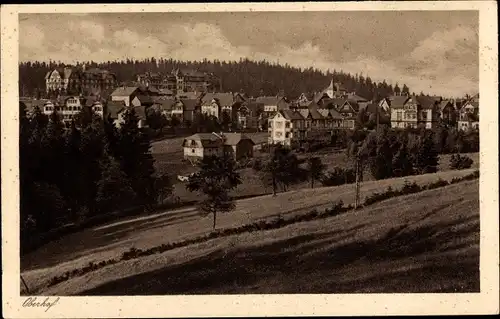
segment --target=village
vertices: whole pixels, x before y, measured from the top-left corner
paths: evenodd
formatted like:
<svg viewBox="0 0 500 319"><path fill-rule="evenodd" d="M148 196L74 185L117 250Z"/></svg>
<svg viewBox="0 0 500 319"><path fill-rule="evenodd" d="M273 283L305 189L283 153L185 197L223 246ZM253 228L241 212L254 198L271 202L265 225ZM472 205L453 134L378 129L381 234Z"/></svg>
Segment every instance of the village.
<svg viewBox="0 0 500 319"><path fill-rule="evenodd" d="M485 198L479 191L485 161L483 139L485 123L478 104L494 104L486 89L479 90L476 17L465 12L348 12L287 12L138 12L125 15L112 12L76 17L67 13L30 15L23 24L15 102L19 101L18 126L19 170L18 174L19 204L20 295L63 296L390 293L470 293L482 290L479 262L480 204Z"/></svg>
<svg viewBox="0 0 500 319"><path fill-rule="evenodd" d="M368 100L344 88L341 83L331 82L313 94L304 93L295 98L290 98L283 92L277 92L275 96L249 96L243 92L218 92L208 79L215 76L196 71L175 69L169 74L147 72L136 76L136 81L119 85L115 75L108 71L99 69L79 69L70 66L48 72L45 77L46 99L20 98L20 102L25 105L29 115L36 106L47 116L56 111L61 117L67 128L75 116L85 107L90 108L98 115L106 119L110 119L119 127L125 111L133 109L138 117L138 128L147 127L160 116L173 125L186 128L192 127L200 116L220 122L227 122L228 137L238 132L263 132L268 136L264 142L260 137L258 143L280 144L290 146L299 145L303 142L329 137L334 130L355 130L358 121L363 121L367 129L384 123L394 129L417 128L434 129L440 122L463 131L479 130L479 94L450 99L444 99L438 96L418 95L400 92L374 100ZM185 158L202 158L204 154L216 154L221 151L221 135L198 131L194 127L194 133L201 133L186 138L182 144ZM251 151L238 151L238 157L251 155ZM240 138L228 138L235 141Z"/></svg>

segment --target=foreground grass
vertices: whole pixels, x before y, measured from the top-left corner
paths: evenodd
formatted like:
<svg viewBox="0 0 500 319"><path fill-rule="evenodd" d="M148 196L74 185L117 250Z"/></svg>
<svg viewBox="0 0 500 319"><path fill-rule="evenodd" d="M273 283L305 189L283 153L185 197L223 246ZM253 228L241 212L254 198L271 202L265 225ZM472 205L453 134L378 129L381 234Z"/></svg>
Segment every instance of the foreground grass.
<svg viewBox="0 0 500 319"><path fill-rule="evenodd" d="M45 295L109 295L263 293L331 293L402 292L479 292L479 216L478 179L416 194L394 198L354 211L330 218L294 224L275 230L253 232L215 239L162 253L122 262L70 280L43 291Z"/></svg>
<svg viewBox="0 0 500 319"><path fill-rule="evenodd" d="M156 216L152 222L148 222L145 224L151 224L154 226L148 225L143 229L141 229L142 223L138 226L133 224L127 226L131 226L131 229L137 229L138 237L136 240L131 240L131 238L127 238L127 240L121 242L122 245L113 243L107 247L101 247L85 254L83 258L79 258L73 261L57 264L53 267L24 272L25 279L27 279L32 290L37 291L47 284L45 283L50 280L54 275L57 276L63 273L87 265L90 260L90 262L99 262L107 259L106 255L112 258L117 257L117 254L122 253L130 248L130 243L137 242L138 238L143 244L147 244L146 246L140 245L132 245L132 247L138 248L144 250L152 247L156 247L161 243L169 243L182 241L182 237L176 237L179 239L166 240L164 239L169 238L169 232L164 232L165 229L161 229L162 224L158 227L154 227L156 218ZM267 215L261 216L264 218L269 218L278 215L284 216L286 213L287 219L294 218L297 216L303 216L303 214L307 214L308 210L298 208L297 210L292 204L286 211L288 202L283 201L281 207L276 210L283 213L277 214L272 214L270 215L268 210ZM421 182L435 181L441 178L448 179L459 177L466 174L458 174L461 172L451 172L447 174L436 174L417 176L413 177L413 180L425 184ZM252 215L256 215L253 220L259 220L258 215L262 213L261 207L266 209L266 207L259 206L255 207L257 203L256 199L249 200L244 200L239 202L238 204L250 204L252 209L256 209ZM241 216L236 216L232 213L224 216L226 218L231 216L233 224L224 223L220 226L225 229L232 228L242 225L248 225L250 222L241 222L235 225L233 223L238 219L233 217L243 217ZM397 180L382 181L376 182L381 185L372 189L373 191L377 190L379 191L383 189L382 182L386 182L393 187L397 187L398 183L402 185L405 179L395 179ZM320 207L331 207L332 201L332 195L330 191L328 204L321 205L321 198L315 197L319 201L314 201L313 207L316 209L323 209ZM117 223L98 228L102 231L102 229L109 231L113 234L113 228L119 227L124 224L129 224L129 222L125 221L121 223ZM157 237L161 240L157 242L151 242L151 233L152 233L163 230L163 237ZM184 236L184 239L194 238L198 235L191 233ZM197 220L198 231L203 230L202 224L202 220ZM180 231L187 229L182 227L182 221L176 230ZM288 197L289 202L293 199L297 199L297 196ZM349 199L345 200L337 196L336 198L345 201L349 205ZM365 190L369 186L375 186L373 185L368 185L371 183L366 183L364 186ZM343 187L338 187L334 188L329 188L335 191ZM210 228L207 224L207 228L204 233L207 234ZM296 203L300 206L304 204L304 201ZM368 195L371 193L366 191L363 193ZM263 197L260 197L258 203L262 201ZM44 256L44 251L42 250L40 255ZM64 245L59 245L58 248L66 246ZM92 239L94 239L94 235L90 234ZM199 232L196 234L203 234L203 232ZM132 234L136 233L134 230ZM327 189L323 189L324 192ZM293 194L295 192L289 192ZM285 193L280 195L286 195ZM87 264L85 264L86 260Z"/></svg>

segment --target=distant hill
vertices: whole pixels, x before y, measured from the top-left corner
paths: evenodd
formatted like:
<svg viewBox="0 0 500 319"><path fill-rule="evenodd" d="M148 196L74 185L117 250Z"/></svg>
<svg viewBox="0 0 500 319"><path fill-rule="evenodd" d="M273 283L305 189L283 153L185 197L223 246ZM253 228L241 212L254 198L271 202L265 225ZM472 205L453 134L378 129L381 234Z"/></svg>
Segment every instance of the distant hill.
<svg viewBox="0 0 500 319"><path fill-rule="evenodd" d="M262 61L254 61L242 58L239 62L211 61L178 61L170 59L158 59L153 58L140 61L129 60L103 63L89 62L86 67L96 67L108 70L115 73L119 82L134 80L136 74L143 73L148 71L155 72L169 73L173 68L191 69L216 75L214 86L225 91L237 92L244 91L250 96L269 95L275 95L282 91L291 98L296 98L302 93L312 93L320 91L327 87L332 79L336 82L341 83L343 87L349 91L354 91L359 95L367 99L375 99L379 97L385 97L401 91L410 92L408 87L404 85L400 88L397 84L393 87L385 82L374 82L370 78L359 75L354 75L340 71L326 72L311 68L304 69ZM20 63L19 68L20 79L19 83L20 95L36 96L45 90L45 74L51 69L65 65L61 63L36 61Z"/></svg>

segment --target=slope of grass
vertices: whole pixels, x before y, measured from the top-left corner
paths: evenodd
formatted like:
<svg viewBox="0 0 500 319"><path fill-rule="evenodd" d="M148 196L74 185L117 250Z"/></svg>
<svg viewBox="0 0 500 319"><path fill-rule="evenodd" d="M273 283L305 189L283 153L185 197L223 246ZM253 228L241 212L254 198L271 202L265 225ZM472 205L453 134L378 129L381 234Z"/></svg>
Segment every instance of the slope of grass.
<svg viewBox="0 0 500 319"><path fill-rule="evenodd" d="M393 198L362 209L326 219L294 224L280 229L256 232L215 239L206 242L120 263L68 281L43 291L47 295L111 295L257 293L330 293L405 292L479 292L479 210L478 181L474 180L416 194Z"/></svg>
<svg viewBox="0 0 500 319"><path fill-rule="evenodd" d="M53 277L68 271L85 266L90 262L97 262L115 257L134 247L141 249L146 249L166 243L178 241L209 233L211 229L211 217L205 218L194 209L187 208L169 213L155 215L150 218L138 218L130 221L118 222L90 229L64 237L60 240L44 246L36 251L25 256L21 261L23 275L31 289L35 291L43 286ZM345 185L338 187L307 189L279 194L277 197L266 196L238 201L235 211L218 217L218 228L224 228L235 227L263 219L272 218L278 215L294 216L308 212L313 208L320 210L331 206L332 202L341 199L347 204L351 204L354 199L354 190L353 185ZM440 178L447 180L469 174L472 170L444 172L411 177L363 183L362 188L362 199L376 191L383 191L389 186L395 188L402 187L406 180L415 181L420 184L425 184L436 181Z"/></svg>

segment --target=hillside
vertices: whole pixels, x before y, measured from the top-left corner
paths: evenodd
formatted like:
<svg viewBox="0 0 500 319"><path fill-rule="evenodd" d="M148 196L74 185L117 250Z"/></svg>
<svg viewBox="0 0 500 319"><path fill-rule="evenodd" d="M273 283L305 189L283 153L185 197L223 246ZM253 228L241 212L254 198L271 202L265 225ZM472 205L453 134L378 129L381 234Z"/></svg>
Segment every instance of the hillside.
<svg viewBox="0 0 500 319"><path fill-rule="evenodd" d="M46 294L112 295L183 294L282 293L319 293L474 292L479 291L479 201L478 192L479 182L475 180L420 193L391 199L355 212L351 212L323 220L299 223L276 230L255 232L217 239L164 253L124 262L66 282L47 290Z"/></svg>
<svg viewBox="0 0 500 319"><path fill-rule="evenodd" d="M48 244L22 258L21 263L24 278L32 290L39 291L54 276L85 265L92 261L99 261L118 256L132 247L143 249L196 236L210 232L211 217L202 217L193 207L172 212L161 213L151 216L126 220L90 229L64 237L60 240ZM235 211L229 214L221 215L218 219L218 228L228 228L279 215L291 216L304 213L313 208L320 210L330 206L334 201L341 199L347 204L354 201L353 185L344 185L338 187L307 189L279 194L277 198L265 196L238 201ZM402 186L405 180L415 181L420 184L425 184L442 178L447 180L469 174L474 170L463 170L377 181L362 183L362 198L374 192L383 190L390 186L397 188ZM412 200L411 203L421 208L413 213L420 213L434 209L435 201L427 200ZM436 203L446 203L445 197L454 198L457 192L453 188L449 188ZM392 207L383 214L397 212ZM194 256L195 251L191 251L186 256ZM475 199L478 200L476 185ZM53 287L63 286L73 281ZM106 267L103 269L110 269L114 267ZM324 219L321 223L327 223ZM175 262L179 262L176 256Z"/></svg>
<svg viewBox="0 0 500 319"><path fill-rule="evenodd" d="M401 89L410 90L401 83L399 88L393 87L384 81L378 83L371 80L369 76L353 75L341 71L325 72L312 68L304 69L296 68L285 65L274 64L264 61L254 61L243 59L237 62L213 61L179 61L161 58L157 59L153 58L135 62L131 60L102 63L89 62L88 68L98 67L115 73L119 82L131 81L135 79L136 74L152 72L170 73L174 68L187 69L193 69L216 75L217 81L213 86L226 92L238 92L243 91L251 96L266 95L275 95L281 90L290 97L295 98L302 93L313 93L324 89L332 79L337 82L342 83L345 88L365 98L370 99L380 96L388 96ZM45 91L45 83L44 76L51 69L64 66L64 64L51 62L49 63L35 61L19 64L19 73L20 77L19 88L22 95L36 95Z"/></svg>

